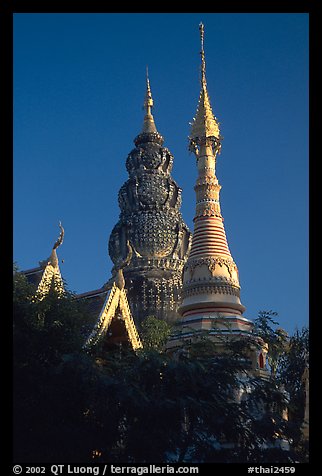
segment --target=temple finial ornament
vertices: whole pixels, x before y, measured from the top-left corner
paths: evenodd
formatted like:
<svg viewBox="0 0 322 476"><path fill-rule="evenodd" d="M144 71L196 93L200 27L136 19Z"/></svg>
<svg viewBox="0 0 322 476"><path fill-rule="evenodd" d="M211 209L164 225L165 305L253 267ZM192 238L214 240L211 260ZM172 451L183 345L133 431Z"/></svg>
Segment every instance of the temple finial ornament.
<svg viewBox="0 0 322 476"><path fill-rule="evenodd" d="M146 67L146 93L145 97L144 104L143 106L146 112L144 119L143 129L142 132L146 133L157 132L156 126L155 125L153 116L151 110L153 106L153 100L151 91L149 78L148 73L148 67Z"/></svg>
<svg viewBox="0 0 322 476"><path fill-rule="evenodd" d="M144 108L146 111L146 113L151 115L151 109L153 106L153 101L151 92L149 79L148 72L148 66L146 66L146 94L144 104Z"/></svg>
<svg viewBox="0 0 322 476"><path fill-rule="evenodd" d="M59 221L59 226L61 231L59 236L53 247L53 249L55 249L59 247L63 242L64 234L64 228L62 226L61 221Z"/></svg>
<svg viewBox="0 0 322 476"><path fill-rule="evenodd" d="M64 229L62 226L61 222L59 222L60 232L60 234L58 238L54 244L52 250L49 260L50 264L55 267L58 267L58 259L57 255L56 250L63 242L64 236Z"/></svg>
<svg viewBox="0 0 322 476"><path fill-rule="evenodd" d="M219 127L219 123L213 114L207 89L206 74L206 67L204 47L204 26L201 22L199 26L201 45L201 88L196 115L192 123L191 132L189 137L190 141L189 149L198 157L201 153L206 153L205 148L206 146L208 154L211 150L214 155L220 152L221 144L221 139Z"/></svg>
<svg viewBox="0 0 322 476"><path fill-rule="evenodd" d="M61 275L59 267L59 262L56 250L63 242L64 234L64 229L62 226L61 222L59 222L60 234L53 246L50 257L46 260L40 262L40 266L44 269L44 271L36 292L35 297L38 300L42 300L49 292L52 286L53 286L59 297L64 294L64 284Z"/></svg>

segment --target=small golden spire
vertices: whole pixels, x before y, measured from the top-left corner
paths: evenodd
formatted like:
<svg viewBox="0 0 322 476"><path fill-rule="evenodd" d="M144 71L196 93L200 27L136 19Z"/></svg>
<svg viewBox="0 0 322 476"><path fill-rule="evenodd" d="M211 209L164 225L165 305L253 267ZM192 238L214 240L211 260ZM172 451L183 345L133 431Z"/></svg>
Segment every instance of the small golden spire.
<svg viewBox="0 0 322 476"><path fill-rule="evenodd" d="M192 123L190 138L190 149L194 151L198 156L198 147L207 142L211 143L211 144L215 150L219 151L220 147L220 135L219 124L212 111L209 97L207 89L206 76L206 68L204 48L204 26L201 22L199 26L201 45L201 88L196 115Z"/></svg>
<svg viewBox="0 0 322 476"><path fill-rule="evenodd" d="M143 106L146 111L146 113L144 119L143 128L142 132L147 133L153 132L157 132L156 126L155 125L153 116L151 112L151 110L153 106L153 102L150 85L148 74L148 67L146 67L146 93L144 102L144 106Z"/></svg>

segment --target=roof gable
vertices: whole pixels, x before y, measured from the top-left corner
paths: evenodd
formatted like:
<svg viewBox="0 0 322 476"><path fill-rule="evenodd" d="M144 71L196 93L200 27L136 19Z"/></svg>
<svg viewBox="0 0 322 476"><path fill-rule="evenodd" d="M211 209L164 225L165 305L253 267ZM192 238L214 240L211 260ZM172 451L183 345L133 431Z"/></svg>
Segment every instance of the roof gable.
<svg viewBox="0 0 322 476"><path fill-rule="evenodd" d="M112 288L108 292L105 301L98 318L97 322L87 340L84 347L88 349L92 348L94 346L104 338L109 338L107 331L112 329L112 323L117 319L123 320L128 340L134 350L142 348L142 344L132 316L126 295L125 289L120 289L114 281ZM119 335L119 340L122 340Z"/></svg>

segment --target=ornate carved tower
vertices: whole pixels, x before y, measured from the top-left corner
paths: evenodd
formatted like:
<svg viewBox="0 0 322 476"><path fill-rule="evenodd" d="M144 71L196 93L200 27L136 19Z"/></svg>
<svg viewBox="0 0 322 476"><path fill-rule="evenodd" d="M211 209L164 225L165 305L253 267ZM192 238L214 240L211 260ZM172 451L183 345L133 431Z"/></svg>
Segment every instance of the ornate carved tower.
<svg viewBox="0 0 322 476"><path fill-rule="evenodd" d="M190 137L190 150L196 154L198 175L195 187L196 197L196 211L194 219L194 229L190 254L184 268L183 283L183 300L179 310L182 317L183 327L189 327L196 330L211 329L215 321L223 330L228 324L231 330L242 331L251 331L252 322L241 316L245 309L240 300L240 290L238 270L230 252L226 237L223 219L220 206L219 195L221 187L216 176L216 156L220 152L222 138L220 134L219 124L212 111L207 88L205 67L204 42L204 26L200 23L201 45L201 88L196 116L193 120Z"/></svg>
<svg viewBox="0 0 322 476"><path fill-rule="evenodd" d="M151 110L153 103L148 75L146 85L146 94L144 103L145 113L142 132L134 139L135 147L128 155L126 163L129 178L120 189L118 198L121 211L119 220L112 231L109 241L109 253L114 265L114 273L127 258L127 265L123 270L128 298L136 324L140 326L141 322L150 315L170 321L177 319L177 309L181 298L182 272L190 246L191 233L183 220L180 212L181 200L181 189L172 178L170 174L173 162L173 157L169 150L163 146L164 139L157 130Z"/></svg>

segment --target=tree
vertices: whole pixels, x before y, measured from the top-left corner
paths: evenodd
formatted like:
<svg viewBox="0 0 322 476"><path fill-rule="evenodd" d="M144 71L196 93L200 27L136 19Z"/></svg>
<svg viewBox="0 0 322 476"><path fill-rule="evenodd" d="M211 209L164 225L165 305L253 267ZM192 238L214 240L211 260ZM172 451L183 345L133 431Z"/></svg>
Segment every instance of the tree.
<svg viewBox="0 0 322 476"><path fill-rule="evenodd" d="M143 321L142 326L141 334L145 350L146 349L154 349L159 351L163 350L170 336L172 328L168 323L153 316L149 316Z"/></svg>
<svg viewBox="0 0 322 476"><path fill-rule="evenodd" d="M254 320L254 333L263 339L268 345L268 353L267 358L272 378L274 378L277 374L282 357L287 349L288 343L288 334L284 329L277 327L278 323L274 318L278 316L277 312L271 311L259 311L258 318ZM275 326L275 329L271 326Z"/></svg>
<svg viewBox="0 0 322 476"><path fill-rule="evenodd" d="M13 304L13 322L14 368L13 378L14 388L14 445L16 456L21 461L46 461L51 461L52 449L57 441L62 440L64 434L59 423L65 418L63 414L68 407L68 395L74 395L75 399L72 405L75 411L79 399L73 392L74 388L70 387L69 382L64 380L63 368L69 360L78 356L79 365L83 365L84 357L81 350L84 340L83 331L88 320L88 316L84 304L76 300L72 293L67 291L63 296L58 296L53 289L42 301L34 300L36 287L28 283L25 276L14 266ZM63 401L59 397L64 393Z"/></svg>
<svg viewBox="0 0 322 476"><path fill-rule="evenodd" d="M298 452L302 459L308 461L308 442L303 439L302 427L304 418L304 413L306 402L304 373L309 364L309 330L306 326L300 330L296 330L293 336L291 336L286 350L281 358L278 382L283 385L289 396L289 402L288 406L289 416L289 425L294 447Z"/></svg>
<svg viewBox="0 0 322 476"><path fill-rule="evenodd" d="M14 411L15 458L20 461L36 463L58 461L63 463L100 461L113 463L186 462L294 462L302 457L300 452L284 452L275 443L282 439L290 439L290 429L286 421L281 418L281 411L286 405L285 393L280 391L277 376L282 380L284 373L288 375L287 385L292 386L291 373L296 374L294 359L300 344L297 338L289 348L289 360L279 357L279 370L271 380L244 378L248 371L248 342L231 341L225 354L219 352L218 346L205 335L195 343L185 345L180 353L170 354L161 350L168 328L151 318L145 330L146 348L137 352L123 350L122 355L98 350L88 355L83 349L84 333L89 317L86 306L68 292L63 299L52 293L39 303L32 300L33 292L22 274L16 273L14 280L14 348L15 352L14 393ZM265 442L270 442L270 449L262 447ZM159 340L157 328L164 337Z"/></svg>
<svg viewBox="0 0 322 476"><path fill-rule="evenodd" d="M303 462L308 462L308 442L303 439L302 428L304 416L305 402L305 387L303 379L303 375L309 360L309 331L308 327L303 327L301 331L296 330L294 335L290 336L282 329L278 327L278 322L274 319L278 313L271 311L260 311L258 319L255 320L255 332L263 338L268 344L269 349L268 354L268 360L271 372L271 378L287 397L287 402L288 422L287 427L289 438L292 442L292 447L297 457Z"/></svg>

